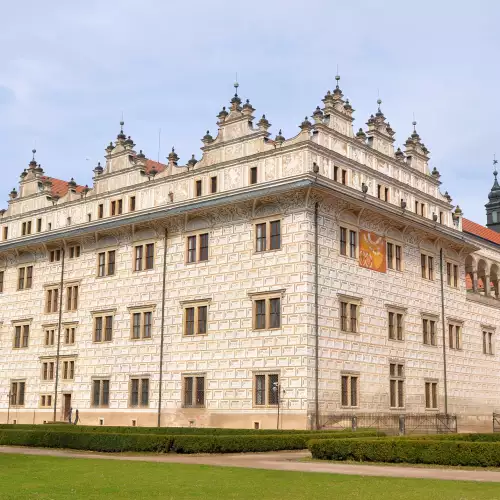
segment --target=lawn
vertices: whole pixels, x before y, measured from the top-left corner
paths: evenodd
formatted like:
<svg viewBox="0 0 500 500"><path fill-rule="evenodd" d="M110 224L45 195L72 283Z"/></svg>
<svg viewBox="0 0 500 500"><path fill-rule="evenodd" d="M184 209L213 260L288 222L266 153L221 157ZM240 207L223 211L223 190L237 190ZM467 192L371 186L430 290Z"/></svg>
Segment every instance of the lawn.
<svg viewBox="0 0 500 500"><path fill-rule="evenodd" d="M115 499L125 500L152 499L174 500L191 499L217 500L236 499L240 500L255 499L262 500L363 499L447 500L500 499L500 484L433 480L382 478L312 473L288 472L173 464L91 459L44 457L5 454L0 456L0 500L23 499L51 500L68 499L74 500Z"/></svg>

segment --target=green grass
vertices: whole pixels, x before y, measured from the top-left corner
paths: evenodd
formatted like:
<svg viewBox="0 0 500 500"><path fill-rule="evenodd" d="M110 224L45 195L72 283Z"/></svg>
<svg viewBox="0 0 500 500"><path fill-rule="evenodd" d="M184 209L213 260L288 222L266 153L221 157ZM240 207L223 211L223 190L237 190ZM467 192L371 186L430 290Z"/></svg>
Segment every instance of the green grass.
<svg viewBox="0 0 500 500"><path fill-rule="evenodd" d="M452 481L384 478L312 473L290 472L173 464L72 458L44 457L6 454L0 456L0 500L24 499L53 500L67 499L76 500L115 499L126 500L149 499L178 500L186 499L289 500L334 499L340 498L344 500L360 499L379 500L385 499L426 500L476 500L500 498L500 484Z"/></svg>

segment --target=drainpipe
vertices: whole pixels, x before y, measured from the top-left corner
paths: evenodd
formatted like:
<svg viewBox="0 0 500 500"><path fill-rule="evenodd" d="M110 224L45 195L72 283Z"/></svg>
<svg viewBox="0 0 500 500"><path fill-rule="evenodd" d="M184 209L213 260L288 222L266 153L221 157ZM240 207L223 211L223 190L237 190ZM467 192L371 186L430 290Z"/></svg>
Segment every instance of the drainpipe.
<svg viewBox="0 0 500 500"><path fill-rule="evenodd" d="M442 327L443 335L442 333L443 347L443 357L444 379L444 401L445 415L448 416L448 404L447 381L447 373L446 350L446 344L445 321L444 291L443 260L443 250L441 247L440 252L440 266L441 288L441 307Z"/></svg>
<svg viewBox="0 0 500 500"><path fill-rule="evenodd" d="M315 295L314 299L315 313L315 427L318 431L320 427L319 420L319 298L318 281L319 269L318 246L318 211L319 203L315 202L314 227L315 231L314 235L315 255L315 275L314 279L315 283Z"/></svg>
<svg viewBox="0 0 500 500"><path fill-rule="evenodd" d="M65 261L65 248L63 245L62 251L61 249L62 255L60 282L59 306L58 325L57 347L56 360L55 364L56 366L55 380L54 399L53 422L56 422L57 402L57 396L59 376L60 343L61 341L62 314L63 304L64 269Z"/></svg>
<svg viewBox="0 0 500 500"><path fill-rule="evenodd" d="M158 409L157 420L157 427L161 427L161 415L162 393L163 364L164 340L165 312L166 286L167 255L167 229L165 229L164 241L163 264L163 272L162 295L162 303L161 326L160 356L159 377Z"/></svg>

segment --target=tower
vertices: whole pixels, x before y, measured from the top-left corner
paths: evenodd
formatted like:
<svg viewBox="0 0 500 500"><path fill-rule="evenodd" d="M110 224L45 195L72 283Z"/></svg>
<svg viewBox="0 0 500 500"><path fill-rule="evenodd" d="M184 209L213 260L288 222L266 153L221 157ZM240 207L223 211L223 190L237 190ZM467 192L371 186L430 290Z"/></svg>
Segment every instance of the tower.
<svg viewBox="0 0 500 500"><path fill-rule="evenodd" d="M489 200L485 206L486 208L487 222L486 226L491 229L497 232L500 232L500 186L497 180L497 176L498 174L496 166L497 162L498 163L496 159L493 160L494 170L494 182L490 192L488 196Z"/></svg>

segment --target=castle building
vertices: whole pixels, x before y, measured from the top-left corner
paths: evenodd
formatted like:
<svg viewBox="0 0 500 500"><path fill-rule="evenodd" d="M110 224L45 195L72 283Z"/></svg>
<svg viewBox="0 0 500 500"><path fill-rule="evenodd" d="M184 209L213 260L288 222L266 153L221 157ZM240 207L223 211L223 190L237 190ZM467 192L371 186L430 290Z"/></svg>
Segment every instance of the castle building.
<svg viewBox="0 0 500 500"><path fill-rule="evenodd" d="M429 152L416 130L416 122L402 149L394 147L395 133L379 108L356 133L353 128L353 108L340 89L338 76L336 84L293 137L271 136L266 116L256 121L252 105L235 94L217 116L218 134L204 134L201 160L192 157L184 166L173 148L164 164L147 159L121 127L116 139L106 147L105 164L95 167L92 188L48 177L34 156L0 216L0 422L34 423L68 419L71 408L79 411L80 423L92 425L189 426L275 428L278 410L282 428L314 428L321 416L363 413L457 414L460 430L490 429L493 411L500 410L499 332L500 308L500 187L495 178L487 209L487 228L466 219L447 193L442 194L439 171L429 168Z"/></svg>

